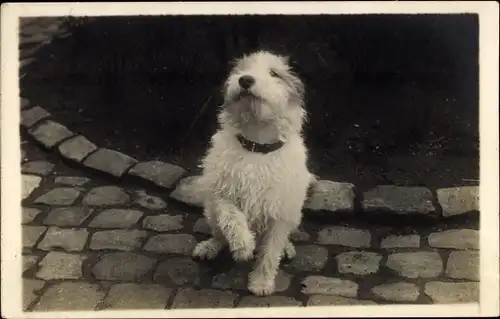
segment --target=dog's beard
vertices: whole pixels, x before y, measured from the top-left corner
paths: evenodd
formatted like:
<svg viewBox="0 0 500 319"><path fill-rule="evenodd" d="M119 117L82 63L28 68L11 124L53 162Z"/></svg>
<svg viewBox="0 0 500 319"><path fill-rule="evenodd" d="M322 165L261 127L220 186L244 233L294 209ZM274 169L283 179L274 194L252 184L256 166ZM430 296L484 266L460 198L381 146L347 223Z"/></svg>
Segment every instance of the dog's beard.
<svg viewBox="0 0 500 319"><path fill-rule="evenodd" d="M226 102L226 109L233 119L233 121L237 123L241 126L253 126L263 124L267 124L273 121L276 117L271 108L266 102L259 98L245 94L242 95L236 100Z"/></svg>

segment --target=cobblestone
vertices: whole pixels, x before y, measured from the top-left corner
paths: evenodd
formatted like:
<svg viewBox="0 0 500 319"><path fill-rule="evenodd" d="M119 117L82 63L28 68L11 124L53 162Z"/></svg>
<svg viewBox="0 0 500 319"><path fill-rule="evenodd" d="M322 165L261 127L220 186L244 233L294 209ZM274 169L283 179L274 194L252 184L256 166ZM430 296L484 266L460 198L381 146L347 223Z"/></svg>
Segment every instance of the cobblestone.
<svg viewBox="0 0 500 319"><path fill-rule="evenodd" d="M370 247L371 236L370 232L366 230L348 228L344 227L334 226L323 228L318 234L318 238L317 243L324 245L339 245L348 247L359 248L364 248Z"/></svg>
<svg viewBox="0 0 500 319"><path fill-rule="evenodd" d="M33 279L23 279L23 309L25 312L27 308L38 298L38 294L45 284L45 282L41 280Z"/></svg>
<svg viewBox="0 0 500 319"><path fill-rule="evenodd" d="M314 184L311 194L306 201L303 208L315 211L344 212L352 213L354 209L354 200L355 198L354 185L349 183L341 183L325 180L319 180Z"/></svg>
<svg viewBox="0 0 500 319"><path fill-rule="evenodd" d="M22 184L21 188L22 192L22 199L26 199L36 188L38 188L42 180L42 178L38 176L31 175L27 175L23 174L22 177Z"/></svg>
<svg viewBox="0 0 500 319"><path fill-rule="evenodd" d="M59 184L69 186L82 186L91 181L90 180L90 179L86 177L72 176L57 176L54 180L56 184Z"/></svg>
<svg viewBox="0 0 500 319"><path fill-rule="evenodd" d="M24 163L21 168L21 172L24 174L35 174L45 176L49 174L53 169L55 165L51 163L46 161L30 161L25 163Z"/></svg>
<svg viewBox="0 0 500 319"><path fill-rule="evenodd" d="M353 281L336 278L321 276L307 276L302 282L302 293L309 295L316 294L329 295L333 295L345 297L351 297L353 298L357 296L358 285Z"/></svg>
<svg viewBox="0 0 500 319"><path fill-rule="evenodd" d="M162 214L164 215L150 216L146 217L143 221L143 228L153 230L159 232L164 232L176 230L179 230L183 228L183 221L184 219L182 215L177 215L173 216L166 214Z"/></svg>
<svg viewBox="0 0 500 319"><path fill-rule="evenodd" d="M114 186L101 186L92 189L83 199L83 205L95 206L116 205L128 203L131 197L121 188Z"/></svg>
<svg viewBox="0 0 500 319"><path fill-rule="evenodd" d="M203 199L197 186L197 181L199 178L199 176L190 176L182 179L178 182L176 188L170 193L170 197L176 200L192 206L199 207L203 207Z"/></svg>
<svg viewBox="0 0 500 319"><path fill-rule="evenodd" d="M100 231L93 234L90 245L90 249L95 250L109 250L132 251L137 249L141 247L143 242L147 236L147 232L142 230L129 230L117 229L115 230Z"/></svg>
<svg viewBox="0 0 500 319"><path fill-rule="evenodd" d="M396 283L379 285L371 289L372 293L384 299L394 301L416 301L419 296L419 287L414 284L402 282Z"/></svg>
<svg viewBox="0 0 500 319"><path fill-rule="evenodd" d="M205 218L199 218L195 223L195 224L193 227L193 232L197 233L208 234L206 235L211 235L211 229L207 222Z"/></svg>
<svg viewBox="0 0 500 319"><path fill-rule="evenodd" d="M28 248L33 248L36 243L45 231L46 231L47 227L41 226L23 226L22 229L22 233L23 247Z"/></svg>
<svg viewBox="0 0 500 319"><path fill-rule="evenodd" d="M469 302L475 302L479 301L479 283L475 282L458 282L454 283L444 282L430 282L425 285L425 294L431 298L433 302L438 303L446 303Z"/></svg>
<svg viewBox="0 0 500 319"><path fill-rule="evenodd" d="M409 278L428 278L437 277L441 272L443 267L443 263L440 255L436 252L411 252L407 253L395 253L388 256L387 266L399 273L399 275Z"/></svg>
<svg viewBox="0 0 500 319"><path fill-rule="evenodd" d="M27 108L27 107L31 106L31 104L29 100L25 98L22 98L21 96L20 101L20 108L23 109Z"/></svg>
<svg viewBox="0 0 500 319"><path fill-rule="evenodd" d="M105 293L99 289L99 285L80 282L63 282L52 285L47 289L33 310L38 311L65 311L77 311L94 310L99 303L103 300Z"/></svg>
<svg viewBox="0 0 500 319"><path fill-rule="evenodd" d="M375 188L364 193L362 204L362 209L366 212L388 211L397 214L413 214L426 215L434 212L435 210L432 201L432 194L429 189L422 187L412 187L388 186L382 185Z"/></svg>
<svg viewBox="0 0 500 319"><path fill-rule="evenodd" d="M145 256L129 252L117 252L104 255L94 266L92 269L92 274L99 280L133 281L138 280L154 268L157 262L155 260Z"/></svg>
<svg viewBox="0 0 500 319"><path fill-rule="evenodd" d="M137 191L136 194L139 197L134 202L142 207L152 210L163 210L167 207L167 203L165 201L158 197L149 195L144 191Z"/></svg>
<svg viewBox="0 0 500 319"><path fill-rule="evenodd" d="M116 177L120 177L133 165L138 162L135 159L122 153L113 150L101 148L96 151L87 157L83 162L84 165L90 168L105 172L112 175Z"/></svg>
<svg viewBox="0 0 500 319"><path fill-rule="evenodd" d="M85 256L81 255L70 254L56 251L51 251L39 262L40 268L38 272L36 273L36 277L42 279L46 280L65 279L78 279L82 277L82 266L83 262L86 258Z"/></svg>
<svg viewBox="0 0 500 319"><path fill-rule="evenodd" d="M129 174L133 176L140 177L150 181L161 187L169 189L180 179L185 172L185 170L178 166L158 161L150 161L148 162L142 162L137 164L129 170Z"/></svg>
<svg viewBox="0 0 500 319"><path fill-rule="evenodd" d="M88 235L88 231L85 229L63 229L56 227L50 227L41 242L39 243L38 248L42 250L49 251L55 248L61 248L68 252L82 251L85 245Z"/></svg>
<svg viewBox="0 0 500 319"><path fill-rule="evenodd" d="M462 249L479 249L479 231L471 229L453 229L440 232L431 233L428 237L428 242L431 247L441 248Z"/></svg>
<svg viewBox="0 0 500 319"><path fill-rule="evenodd" d="M198 264L189 258L172 258L160 264L157 269L154 275L154 281L161 283L172 283L178 286L188 285L191 286L196 286L200 284L200 272Z"/></svg>
<svg viewBox="0 0 500 319"><path fill-rule="evenodd" d="M324 247L312 245L303 245L301 246L296 246L296 256L292 260L287 266L287 268L297 271L311 271L309 272L319 271L323 269L328 259L328 251Z"/></svg>
<svg viewBox="0 0 500 319"><path fill-rule="evenodd" d="M27 128L30 128L42 120L45 119L50 116L50 115L51 114L41 107L35 106L35 107L21 111L21 125Z"/></svg>
<svg viewBox="0 0 500 319"><path fill-rule="evenodd" d="M337 255L336 257L338 268L339 273L343 274L350 273L357 275L365 275L375 273L379 270L379 264L382 258L383 257L379 254L371 252L363 252L351 251L353 252L348 252Z"/></svg>
<svg viewBox="0 0 500 319"><path fill-rule="evenodd" d="M43 222L46 225L50 225L64 227L75 227L79 226L89 217L92 212L92 209L76 206L68 207L55 208L50 211L46 217Z"/></svg>
<svg viewBox="0 0 500 319"><path fill-rule="evenodd" d="M248 271L245 270L240 267L234 267L227 272L218 274L213 277L212 282L212 288L218 289L229 290L227 289L236 290L245 290L247 286Z"/></svg>
<svg viewBox="0 0 500 319"><path fill-rule="evenodd" d="M321 306L344 305L375 305L376 303L372 301L368 300L363 300L343 297L331 295L312 295L307 302L307 306Z"/></svg>
<svg viewBox="0 0 500 319"><path fill-rule="evenodd" d="M477 301L479 294L479 230L474 230L476 221L452 224L458 229L440 231L436 225L415 228L411 234L400 232L407 228L351 222L339 225L329 221L304 220L303 225L289 236L296 246L297 257L282 262L276 278L276 293L267 297L255 297L247 289L248 277L255 261L239 263L232 261L227 248L213 261L196 261L190 257L197 241L206 239L211 232L202 214L192 216L189 207L179 212L174 202L166 202L165 196L173 194L151 192L129 185L118 188L116 183L107 185L103 178L97 176L91 179L65 166L65 162L55 162L45 157L44 152L32 151L33 144L24 140L20 145L26 154L23 169L22 233L23 245L22 257L23 285L29 280L42 284L24 290L22 307L32 310L149 309L179 308L256 307L334 305L366 305L400 303L443 303ZM55 204L37 205L36 200L50 192L61 188L76 189L80 193L70 205L59 207ZM193 197L187 200L200 200L199 189L192 183ZM130 219L126 216L129 211L134 211ZM466 217L475 218L475 213Z"/></svg>
<svg viewBox="0 0 500 319"><path fill-rule="evenodd" d="M157 235L149 239L145 246L143 250L157 253L174 254L187 255L191 255L194 248L197 243L196 239L192 235L184 234L164 234L160 235Z"/></svg>
<svg viewBox="0 0 500 319"><path fill-rule="evenodd" d="M291 297L279 296L258 297L256 296L245 296L240 301L237 306L238 308L263 307L298 307L302 306L302 303Z"/></svg>
<svg viewBox="0 0 500 319"><path fill-rule="evenodd" d="M290 240L293 242L306 242L310 239L310 235L306 232L301 230L297 230L293 232L292 232L290 236Z"/></svg>
<svg viewBox="0 0 500 319"><path fill-rule="evenodd" d="M420 236L418 235L411 235L401 236L391 235L384 238L381 243L381 247L385 249L392 248L416 248L420 247Z"/></svg>
<svg viewBox="0 0 500 319"><path fill-rule="evenodd" d="M145 284L123 283L113 285L110 290L104 301L104 307L111 309L164 309L168 300L172 294L173 290L169 288L166 288L156 284Z"/></svg>
<svg viewBox="0 0 500 319"><path fill-rule="evenodd" d="M34 220L41 212L41 210L34 208L23 207L22 210L22 223L24 224L28 224L34 221Z"/></svg>
<svg viewBox="0 0 500 319"><path fill-rule="evenodd" d="M278 273L275 280L275 291L278 292L282 292L286 291L289 287L292 279L293 277L292 275L280 269L279 271L278 269Z"/></svg>
<svg viewBox="0 0 500 319"><path fill-rule="evenodd" d="M30 130L29 133L32 136L39 142L43 145L48 148L52 148L58 144L62 141L74 135L74 133L69 130L64 126L51 120L47 120L39 125L35 128Z"/></svg>
<svg viewBox="0 0 500 319"><path fill-rule="evenodd" d="M129 209L107 209L98 214L94 219L90 222L89 227L96 228L129 228L136 224L141 217L143 216L143 212L137 210Z"/></svg>
<svg viewBox="0 0 500 319"><path fill-rule="evenodd" d="M459 187L438 189L436 192L437 194L438 201L442 208L444 217L448 217L463 214L468 212L479 211L479 186L465 186L463 187Z"/></svg>
<svg viewBox="0 0 500 319"><path fill-rule="evenodd" d="M179 290L173 300L172 307L174 309L197 308L230 308L234 307L237 296L237 294L227 291L222 291L211 289L196 290L192 288L185 288Z"/></svg>
<svg viewBox="0 0 500 319"><path fill-rule="evenodd" d="M24 272L36 265L37 263L40 259L40 257L35 255L23 255L22 260L23 261L22 264L23 269L22 272Z"/></svg>
<svg viewBox="0 0 500 319"><path fill-rule="evenodd" d="M229 289L234 290L246 290L248 281L248 271L246 271L240 267L234 267L229 271L225 273L218 274L213 277L212 284L212 288L225 290ZM293 276L279 268L275 281L275 292L282 292L286 291L289 287Z"/></svg>
<svg viewBox="0 0 500 319"><path fill-rule="evenodd" d="M479 281L480 277L479 262L479 251L454 251L449 254L446 271L446 275L451 278L460 279L466 279L475 281Z"/></svg>
<svg viewBox="0 0 500 319"><path fill-rule="evenodd" d="M84 136L79 135L68 140L59 145L58 149L62 156L68 159L73 160L77 162L80 162L87 156L91 153L97 150L97 146L88 140Z"/></svg>
<svg viewBox="0 0 500 319"><path fill-rule="evenodd" d="M65 187L57 187L59 188L54 188L50 190L35 200L35 203L51 205L68 206L73 204L79 196L81 192L81 190L77 188Z"/></svg>

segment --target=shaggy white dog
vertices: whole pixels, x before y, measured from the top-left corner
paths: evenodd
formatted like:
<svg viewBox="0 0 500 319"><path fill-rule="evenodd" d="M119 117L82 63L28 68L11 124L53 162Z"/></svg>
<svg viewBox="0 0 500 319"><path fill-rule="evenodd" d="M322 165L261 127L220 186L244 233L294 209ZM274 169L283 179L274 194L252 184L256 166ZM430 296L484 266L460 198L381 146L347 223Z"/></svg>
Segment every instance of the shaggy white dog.
<svg viewBox="0 0 500 319"><path fill-rule="evenodd" d="M286 58L263 51L259 51L238 60L224 85L224 101L218 117L220 128L212 137L211 146L202 162L203 172L197 183L202 189L204 196L204 214L212 230L212 238L199 243L194 249L193 256L203 259L213 259L227 244L236 262L251 260L257 247L257 262L249 277L248 289L256 295L268 295L274 292L275 279L283 253L289 258L295 257L295 250L289 239L290 233L296 229L301 222L302 210L309 184L316 178L306 168L307 154L301 132L306 113L303 107L304 84L292 71Z"/></svg>

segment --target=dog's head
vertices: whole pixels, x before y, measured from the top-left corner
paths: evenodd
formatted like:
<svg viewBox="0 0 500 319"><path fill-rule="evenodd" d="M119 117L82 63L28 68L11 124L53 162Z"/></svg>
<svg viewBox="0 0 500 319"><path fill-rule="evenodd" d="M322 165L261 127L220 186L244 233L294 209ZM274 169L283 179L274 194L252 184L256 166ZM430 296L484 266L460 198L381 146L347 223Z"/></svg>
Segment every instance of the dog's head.
<svg viewBox="0 0 500 319"><path fill-rule="evenodd" d="M237 60L223 87L224 103L220 119L223 124L228 124L236 128L242 128L246 126L275 125L283 135L293 132L300 132L306 113L303 107L304 84L292 70L288 63L287 58L264 51L258 51Z"/></svg>

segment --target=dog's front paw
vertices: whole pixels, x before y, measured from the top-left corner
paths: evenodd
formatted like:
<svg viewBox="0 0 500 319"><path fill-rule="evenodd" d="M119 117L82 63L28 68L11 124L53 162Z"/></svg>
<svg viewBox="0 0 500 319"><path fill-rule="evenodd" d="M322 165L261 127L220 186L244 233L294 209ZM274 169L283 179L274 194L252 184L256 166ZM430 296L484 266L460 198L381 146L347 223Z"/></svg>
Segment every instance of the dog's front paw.
<svg viewBox="0 0 500 319"><path fill-rule="evenodd" d="M238 262L243 261L248 261L252 259L253 257L254 251L256 246L255 241L253 238L248 238L243 245L239 247L235 247L232 251L233 259Z"/></svg>
<svg viewBox="0 0 500 319"><path fill-rule="evenodd" d="M234 260L238 262L247 261L251 260L253 257L254 247L250 246L246 246L235 250L232 252L233 258Z"/></svg>
<svg viewBox="0 0 500 319"><path fill-rule="evenodd" d="M195 258L210 260L214 259L218 254L220 250L218 245L211 240L210 239L201 242L196 245L193 251L192 256Z"/></svg>
<svg viewBox="0 0 500 319"><path fill-rule="evenodd" d="M252 293L257 296L266 296L270 295L274 292L275 288L275 280L273 279L267 279L263 276L259 274L252 272L249 276L248 290Z"/></svg>

